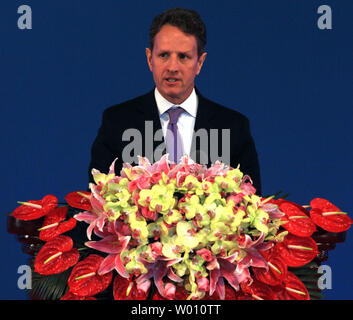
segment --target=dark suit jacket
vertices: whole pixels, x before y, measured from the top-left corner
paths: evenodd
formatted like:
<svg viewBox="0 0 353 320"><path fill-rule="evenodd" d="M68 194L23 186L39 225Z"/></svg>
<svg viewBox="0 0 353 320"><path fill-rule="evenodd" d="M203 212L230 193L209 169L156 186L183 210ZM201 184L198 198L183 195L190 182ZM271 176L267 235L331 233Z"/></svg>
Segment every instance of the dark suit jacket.
<svg viewBox="0 0 353 320"><path fill-rule="evenodd" d="M137 164L137 155L146 156L151 163L160 159L153 159L153 151L158 147L165 146L163 140L157 141L154 134L157 130L161 130L161 125L153 90L146 94L107 109L103 113L102 123L92 147L91 154L91 161L89 167L89 181L93 181L91 173L92 167L102 172L107 173L112 162L118 157L115 167L115 173L119 174L124 160L122 156L123 150L131 149L131 143L134 139L135 146L139 139L142 149L131 150L131 156L135 161L131 165ZM196 149L196 159L191 156L195 162L199 162L200 150L208 155L208 165L215 162L218 155L222 156L222 133L219 129L230 129L230 164L234 169L240 163L240 170L251 177L257 194L261 195L261 186L259 164L256 149L250 131L248 118L238 112L224 107L205 98L196 90L199 101L194 131L195 132L202 128L207 130L209 140L211 135L210 129L218 129L218 152L215 157L214 147L214 142L208 149L204 150L197 144ZM141 136L135 134L137 130L125 131L132 128L139 129ZM128 136L123 141L123 132ZM147 126L145 121L150 121Z"/></svg>

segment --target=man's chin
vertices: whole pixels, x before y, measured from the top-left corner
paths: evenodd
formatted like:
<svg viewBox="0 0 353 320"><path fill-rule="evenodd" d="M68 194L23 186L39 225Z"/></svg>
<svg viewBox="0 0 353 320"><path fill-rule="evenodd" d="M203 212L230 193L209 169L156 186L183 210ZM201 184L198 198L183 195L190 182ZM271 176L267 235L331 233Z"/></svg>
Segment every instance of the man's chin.
<svg viewBox="0 0 353 320"><path fill-rule="evenodd" d="M179 104L186 100L186 99L189 95L184 92L182 92L179 90L172 90L168 89L170 90L162 90L164 91L159 90L159 91L164 98L171 102L175 104Z"/></svg>

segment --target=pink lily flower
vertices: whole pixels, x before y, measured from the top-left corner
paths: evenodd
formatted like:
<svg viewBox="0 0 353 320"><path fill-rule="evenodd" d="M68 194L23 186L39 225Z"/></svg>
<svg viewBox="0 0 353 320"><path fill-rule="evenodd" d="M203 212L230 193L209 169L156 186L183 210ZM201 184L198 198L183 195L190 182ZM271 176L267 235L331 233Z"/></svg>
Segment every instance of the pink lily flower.
<svg viewBox="0 0 353 320"><path fill-rule="evenodd" d="M281 218L281 217L285 216L285 213L284 213L278 209L278 205L271 203L266 203L262 205L261 208L269 214L269 218L272 220Z"/></svg>
<svg viewBox="0 0 353 320"><path fill-rule="evenodd" d="M253 187L253 183L251 179L248 175L245 175L242 179L241 183L240 188L241 189L243 194L246 195L251 195L256 193L256 189Z"/></svg>
<svg viewBox="0 0 353 320"><path fill-rule="evenodd" d="M165 258L162 256L157 257L155 262L151 263L146 262L144 263L148 271L146 274L142 274L136 279L136 283L139 285L144 283L153 277L154 282L159 293L164 298L172 300L175 296L175 292L176 288L174 284L168 282L166 283L163 282L163 278L166 276L173 281L179 282L184 281L174 273L171 267L174 264L180 262L182 258L170 259Z"/></svg>
<svg viewBox="0 0 353 320"><path fill-rule="evenodd" d="M97 186L92 183L91 182L90 186L92 193L91 199L90 200L92 208L92 211L85 211L77 214L73 217L79 221L83 221L89 224L89 226L87 229L87 239L91 240L92 233L95 228L102 232L105 224L108 220L108 216L106 212L105 212L103 208L105 201L100 195Z"/></svg>
<svg viewBox="0 0 353 320"><path fill-rule="evenodd" d="M264 243L265 235L266 234L262 233L254 242L249 235L244 235L244 240L242 241L238 239L239 244L240 248L246 252L246 256L238 263L238 267L242 269L251 266L268 269L268 265L266 261L263 257L258 251L265 251L270 249L274 245L272 242L268 242Z"/></svg>
<svg viewBox="0 0 353 320"><path fill-rule="evenodd" d="M215 258L205 266L210 272L210 276L209 293L210 297L216 291L222 300L224 300L225 296L224 277L232 287L237 291L239 290L239 284L248 279L251 279L249 270L247 268L239 269L237 264L234 262L236 257L238 253L232 255L224 258L222 257Z"/></svg>
<svg viewBox="0 0 353 320"><path fill-rule="evenodd" d="M209 291L210 286L209 285L209 280L205 277L200 277L196 279L197 284L199 292L200 291L206 292Z"/></svg>
<svg viewBox="0 0 353 320"><path fill-rule="evenodd" d="M117 232L107 236L101 240L97 241L90 241L85 243L86 246L109 254L103 261L100 266L98 270L98 275L103 275L115 269L121 276L128 279L130 275L126 272L125 267L120 257L120 253L126 249L128 245L131 238L130 236L122 236Z"/></svg>

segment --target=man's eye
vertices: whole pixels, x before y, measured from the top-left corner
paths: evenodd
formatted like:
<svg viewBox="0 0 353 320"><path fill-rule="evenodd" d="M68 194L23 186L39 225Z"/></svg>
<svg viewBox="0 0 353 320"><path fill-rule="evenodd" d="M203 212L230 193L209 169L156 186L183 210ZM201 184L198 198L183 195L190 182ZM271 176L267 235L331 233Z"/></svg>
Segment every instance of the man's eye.
<svg viewBox="0 0 353 320"><path fill-rule="evenodd" d="M179 58L183 60L187 58L187 55L183 54L181 54L180 53Z"/></svg>
<svg viewBox="0 0 353 320"><path fill-rule="evenodd" d="M168 54L166 53L161 53L159 56L162 58L166 58Z"/></svg>

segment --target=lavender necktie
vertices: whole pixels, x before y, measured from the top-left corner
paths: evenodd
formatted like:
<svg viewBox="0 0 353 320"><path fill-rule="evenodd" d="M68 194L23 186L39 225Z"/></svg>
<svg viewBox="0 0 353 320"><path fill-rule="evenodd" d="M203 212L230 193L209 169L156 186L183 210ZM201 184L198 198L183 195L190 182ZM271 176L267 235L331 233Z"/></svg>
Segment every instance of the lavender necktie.
<svg viewBox="0 0 353 320"><path fill-rule="evenodd" d="M169 120L166 137L167 148L172 155L172 159L176 164L180 159L182 155L182 146L180 134L178 134L178 129L177 122L180 116L184 111L184 109L180 107L175 108L171 107L167 112L169 115Z"/></svg>

